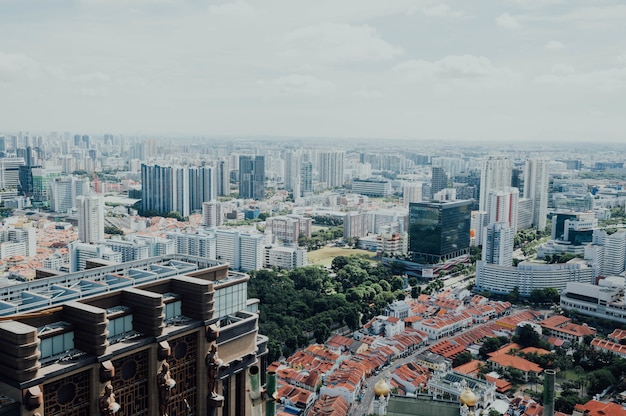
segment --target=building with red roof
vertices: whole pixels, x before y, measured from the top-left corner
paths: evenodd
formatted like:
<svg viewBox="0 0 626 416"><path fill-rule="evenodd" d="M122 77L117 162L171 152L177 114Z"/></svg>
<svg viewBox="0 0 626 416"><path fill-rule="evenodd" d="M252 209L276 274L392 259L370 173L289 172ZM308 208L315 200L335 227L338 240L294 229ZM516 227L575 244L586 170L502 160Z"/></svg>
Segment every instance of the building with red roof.
<svg viewBox="0 0 626 416"><path fill-rule="evenodd" d="M570 318L560 315L555 315L544 320L538 323L542 328L544 334L568 341L574 342L579 344L583 342L585 336L590 335L595 335L596 331L595 328L590 327L585 324L582 325L574 324Z"/></svg>
<svg viewBox="0 0 626 416"><path fill-rule="evenodd" d="M584 404L577 404L574 409L572 416L626 416L626 410L622 406L612 402L606 403L600 402L595 400L591 400Z"/></svg>

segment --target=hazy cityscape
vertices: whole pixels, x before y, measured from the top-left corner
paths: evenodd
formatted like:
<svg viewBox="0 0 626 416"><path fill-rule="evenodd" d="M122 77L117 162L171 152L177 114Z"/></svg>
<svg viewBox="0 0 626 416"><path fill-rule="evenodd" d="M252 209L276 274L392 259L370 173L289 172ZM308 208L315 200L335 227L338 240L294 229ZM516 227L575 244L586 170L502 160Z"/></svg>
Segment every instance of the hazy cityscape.
<svg viewBox="0 0 626 416"><path fill-rule="evenodd" d="M626 416L626 106L626 5L620 0L506 0L499 2L423 0L254 1L246 0L0 0L0 416Z"/></svg>
<svg viewBox="0 0 626 416"><path fill-rule="evenodd" d="M507 145L354 140L337 143L320 139L134 137L114 134L96 135L52 132L45 135L18 132L1 134L2 266L0 312L3 337L32 328L34 340L11 350L19 365L3 364L3 406L8 414L92 414L109 385L122 414L151 414L151 394L171 414L213 414L392 415L539 414L580 415L595 411L622 414L623 329L626 324L624 285L626 249L624 152L617 145L553 144L524 143ZM165 397L159 389L135 390L165 363L176 385ZM214 342L218 346L222 363L212 384L210 372L192 370ZM276 402L249 393L255 383L264 385L274 376ZM189 285L209 285L203 313ZM76 314L94 314L97 309L108 324L82 324ZM107 328L100 345L84 339L97 328ZM102 377L82 392L75 387L98 371ZM129 365L146 365L145 374L130 373ZM245 345L232 331L250 337ZM192 342L201 327L203 342ZM212 385L204 400L201 385ZM153 356L158 365L140 364ZM256 382L248 373L262 373ZM163 307L137 306L157 302Z"/></svg>

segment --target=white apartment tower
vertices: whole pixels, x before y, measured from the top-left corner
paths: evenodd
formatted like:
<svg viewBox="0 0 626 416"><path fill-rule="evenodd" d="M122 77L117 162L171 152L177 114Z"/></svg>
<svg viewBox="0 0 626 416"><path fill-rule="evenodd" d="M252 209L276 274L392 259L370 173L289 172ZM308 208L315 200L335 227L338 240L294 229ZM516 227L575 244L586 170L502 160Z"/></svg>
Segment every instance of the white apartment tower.
<svg viewBox="0 0 626 416"><path fill-rule="evenodd" d="M84 243L96 243L104 241L104 201L103 196L93 195L87 196L80 196L76 198L76 202L78 214L78 240Z"/></svg>
<svg viewBox="0 0 626 416"><path fill-rule="evenodd" d="M511 226L505 222L497 222L487 225L484 237L482 256L482 260L489 264L494 264L502 266L511 266L513 253L514 239L515 232Z"/></svg>
<svg viewBox="0 0 626 416"><path fill-rule="evenodd" d="M319 181L324 184L328 188L333 188L342 187L344 184L344 152L320 152L318 159L319 166L318 170L319 174Z"/></svg>
<svg viewBox="0 0 626 416"><path fill-rule="evenodd" d="M479 211L487 211L488 193L493 190L501 190L510 188L511 184L512 168L512 162L508 157L500 156L491 156L483 160L481 170L480 184L479 207Z"/></svg>
<svg viewBox="0 0 626 416"><path fill-rule="evenodd" d="M300 178L301 162L300 164L301 157L299 153L293 151L289 151L284 153L284 185L286 190L290 191L294 191L296 187L300 187L299 180L300 182ZM300 196L299 194L296 196Z"/></svg>
<svg viewBox="0 0 626 416"><path fill-rule="evenodd" d="M206 227L216 227L222 225L224 216L221 203L218 201L210 201L202 203L202 225Z"/></svg>
<svg viewBox="0 0 626 416"><path fill-rule="evenodd" d="M523 197L533 200L532 209L532 218L533 226L536 226L538 230L544 230L546 226L547 220L548 192L549 178L548 173L549 161L541 159L530 159L526 161L524 176L524 188Z"/></svg>
<svg viewBox="0 0 626 416"><path fill-rule="evenodd" d="M517 233L518 213L519 189L511 187L503 190L493 190L487 193L487 212L488 224L493 223L504 222Z"/></svg>
<svg viewBox="0 0 626 416"><path fill-rule="evenodd" d="M422 198L423 194L423 182L406 182L403 187L403 202L405 207L408 207L410 202L420 202L424 199Z"/></svg>
<svg viewBox="0 0 626 416"><path fill-rule="evenodd" d="M72 176L67 176L65 177L55 178L49 185L50 189L50 204L51 210L55 212L66 213L76 207L76 198L79 196L89 195L89 178L79 178Z"/></svg>
<svg viewBox="0 0 626 416"><path fill-rule="evenodd" d="M239 269L244 272L262 269L264 265L265 251L265 236L261 234L239 234L239 253L240 257L239 262Z"/></svg>

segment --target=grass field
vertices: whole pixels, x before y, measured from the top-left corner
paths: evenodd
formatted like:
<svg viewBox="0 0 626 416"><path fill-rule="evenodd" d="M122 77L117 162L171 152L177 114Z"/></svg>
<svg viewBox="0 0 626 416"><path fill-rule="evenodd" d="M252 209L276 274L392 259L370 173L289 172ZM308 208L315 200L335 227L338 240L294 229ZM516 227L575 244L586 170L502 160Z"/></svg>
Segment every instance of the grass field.
<svg viewBox="0 0 626 416"><path fill-rule="evenodd" d="M308 259L311 264L317 265L330 266L333 259L338 256L363 255L370 257L374 257L375 253L369 251L363 250L358 250L346 248L336 247L323 247L322 249L309 252L307 254Z"/></svg>

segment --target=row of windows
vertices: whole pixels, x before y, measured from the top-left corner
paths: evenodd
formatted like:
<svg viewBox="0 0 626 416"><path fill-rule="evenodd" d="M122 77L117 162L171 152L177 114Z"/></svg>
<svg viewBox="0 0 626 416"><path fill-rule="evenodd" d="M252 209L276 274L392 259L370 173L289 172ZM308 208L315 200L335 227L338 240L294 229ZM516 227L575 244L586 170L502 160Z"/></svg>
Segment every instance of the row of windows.
<svg viewBox="0 0 626 416"><path fill-rule="evenodd" d="M123 334L129 332L133 330L133 315L126 315L121 317L110 320L107 329L109 333L109 339Z"/></svg>
<svg viewBox="0 0 626 416"><path fill-rule="evenodd" d="M39 346L39 349L41 353L41 359L48 358L62 353L66 351L74 349L74 332L70 331L59 335L47 338L41 339L41 342Z"/></svg>

